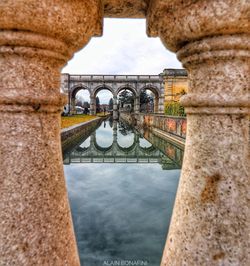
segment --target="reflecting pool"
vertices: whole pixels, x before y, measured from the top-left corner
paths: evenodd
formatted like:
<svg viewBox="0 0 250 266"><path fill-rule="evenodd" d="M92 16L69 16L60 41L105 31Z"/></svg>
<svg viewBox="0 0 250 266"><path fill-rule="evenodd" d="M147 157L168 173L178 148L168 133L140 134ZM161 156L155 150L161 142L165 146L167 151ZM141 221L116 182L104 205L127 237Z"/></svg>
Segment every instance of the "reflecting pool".
<svg viewBox="0 0 250 266"><path fill-rule="evenodd" d="M160 264L162 254L168 229L178 183L183 151L172 144L168 143L149 134L147 136L151 143L124 122L103 121L99 128L86 139L82 141L63 154L66 179L73 220L81 263L86 266L103 265L118 265L123 261L127 261L128 265L149 265L155 266ZM131 264L140 260L141 264Z"/></svg>

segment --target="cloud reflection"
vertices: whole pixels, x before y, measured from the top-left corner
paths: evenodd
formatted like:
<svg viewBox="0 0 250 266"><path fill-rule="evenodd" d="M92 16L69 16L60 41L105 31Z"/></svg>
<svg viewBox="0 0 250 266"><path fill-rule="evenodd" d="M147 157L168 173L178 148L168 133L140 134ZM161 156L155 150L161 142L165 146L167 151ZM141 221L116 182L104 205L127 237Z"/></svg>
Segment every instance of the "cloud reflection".
<svg viewBox="0 0 250 266"><path fill-rule="evenodd" d="M159 265L162 251L164 244L174 201L180 170L162 171L160 165L156 164L133 164L129 165L125 164L94 164L83 164L72 164L69 166L65 166L65 171L73 218L81 259L87 265L102 265L103 259L146 259L151 263L148 265Z"/></svg>

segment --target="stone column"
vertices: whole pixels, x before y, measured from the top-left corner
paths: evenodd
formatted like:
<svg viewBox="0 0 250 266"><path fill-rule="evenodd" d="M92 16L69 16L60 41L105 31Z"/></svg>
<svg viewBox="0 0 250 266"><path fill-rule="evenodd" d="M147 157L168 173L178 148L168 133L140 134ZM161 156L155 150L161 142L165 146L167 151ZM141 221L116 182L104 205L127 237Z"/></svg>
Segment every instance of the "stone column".
<svg viewBox="0 0 250 266"><path fill-rule="evenodd" d="M154 101L154 113L159 113L159 98L156 94L155 96Z"/></svg>
<svg viewBox="0 0 250 266"><path fill-rule="evenodd" d="M93 132L90 136L90 146L93 146L95 144L96 140L96 132Z"/></svg>
<svg viewBox="0 0 250 266"><path fill-rule="evenodd" d="M187 135L183 167L167 241L162 260L162 265L248 265L250 260L248 247L249 243L249 179L249 152L248 148L249 134L249 76L250 70L249 3L240 0L182 1L174 1L174 7L171 1L151 1L151 7L148 13L148 33L154 36L159 36L167 47L177 53L178 57L189 72L190 81L188 94L181 101L186 108L187 116Z"/></svg>
<svg viewBox="0 0 250 266"><path fill-rule="evenodd" d="M135 114L139 114L140 110L140 98L141 97L137 96L135 98L135 111L134 109Z"/></svg>
<svg viewBox="0 0 250 266"><path fill-rule="evenodd" d="M116 119L113 123L113 144L115 142L116 144L117 140L117 137L118 123Z"/></svg>
<svg viewBox="0 0 250 266"><path fill-rule="evenodd" d="M113 101L113 119L116 120L118 119L118 115L117 100L117 96L114 96Z"/></svg>
<svg viewBox="0 0 250 266"><path fill-rule="evenodd" d="M90 113L91 115L95 115L96 113L95 102L95 98L96 97L92 96L90 98Z"/></svg>
<svg viewBox="0 0 250 266"><path fill-rule="evenodd" d="M139 134L134 133L134 142L138 144L139 144Z"/></svg>
<svg viewBox="0 0 250 266"><path fill-rule="evenodd" d="M1 265L79 265L79 261L70 213L63 171L60 141L60 114L66 99L62 98L60 92L60 72L62 67L73 54L73 52L85 45L93 34L100 33L101 23L99 1L73 1L51 0L38 1L32 0L28 1L22 0L16 1L1 1L0 8L0 113L0 217L0 255Z"/></svg>
<svg viewBox="0 0 250 266"><path fill-rule="evenodd" d="M68 114L71 114L72 109L71 106L71 102L70 93L69 91L67 97L68 95Z"/></svg>
<svg viewBox="0 0 250 266"><path fill-rule="evenodd" d="M70 113L72 114L76 114L76 110L75 105L76 99L75 98L71 98L70 105L71 103L71 106L70 111L71 109Z"/></svg>
<svg viewBox="0 0 250 266"><path fill-rule="evenodd" d="M159 97L158 104L158 113L162 113L163 115L164 111L164 97L160 96L162 97Z"/></svg>

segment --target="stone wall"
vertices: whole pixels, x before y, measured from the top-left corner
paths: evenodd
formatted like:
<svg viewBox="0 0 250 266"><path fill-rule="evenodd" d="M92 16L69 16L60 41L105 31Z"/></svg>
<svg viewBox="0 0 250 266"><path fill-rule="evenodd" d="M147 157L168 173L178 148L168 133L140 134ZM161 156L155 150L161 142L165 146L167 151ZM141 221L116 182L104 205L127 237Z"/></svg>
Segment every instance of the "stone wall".
<svg viewBox="0 0 250 266"><path fill-rule="evenodd" d="M184 148L183 146L181 147L169 141L166 141L162 138L154 134L155 133L149 130L145 130L143 135L145 139L146 139L152 144L161 151L169 158L174 162L175 162L177 166L181 168L184 154Z"/></svg>
<svg viewBox="0 0 250 266"><path fill-rule="evenodd" d="M140 128L147 128L154 131L155 133L157 132L167 137L171 137L179 142L182 142L184 145L185 137L186 139L186 134L187 122L185 117L179 117L169 116L157 114L146 114L140 113L136 115L134 114L129 114L124 112L120 114L120 117L131 124L132 124Z"/></svg>
<svg viewBox="0 0 250 266"><path fill-rule="evenodd" d="M61 134L62 150L65 151L72 145L75 143L77 143L83 136L87 136L86 137L94 130L95 130L104 118L103 117L99 117L95 119L87 122L86 122L66 128L61 130Z"/></svg>
<svg viewBox="0 0 250 266"><path fill-rule="evenodd" d="M163 78L165 92L164 103L170 103L174 101L179 101L182 95L187 93L188 87L188 74L186 70L184 69L164 69L163 73L161 74Z"/></svg>

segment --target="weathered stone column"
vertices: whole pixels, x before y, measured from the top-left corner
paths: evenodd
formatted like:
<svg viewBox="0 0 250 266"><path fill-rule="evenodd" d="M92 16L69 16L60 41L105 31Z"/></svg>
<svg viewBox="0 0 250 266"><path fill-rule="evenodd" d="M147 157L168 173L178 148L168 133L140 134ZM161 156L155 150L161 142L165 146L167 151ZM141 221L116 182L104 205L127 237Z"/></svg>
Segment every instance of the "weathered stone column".
<svg viewBox="0 0 250 266"><path fill-rule="evenodd" d="M72 224L63 171L60 141L60 114L64 101L60 93L60 71L63 66L76 50L84 46L92 35L100 33L101 19L99 1L67 1L59 0L29 1L21 0L17 1L9 0L0 2L0 113L0 208L0 265L79 265L79 261Z"/></svg>
<svg viewBox="0 0 250 266"><path fill-rule="evenodd" d="M113 119L116 120L118 119L118 115L117 100L117 96L114 96L113 101Z"/></svg>
<svg viewBox="0 0 250 266"><path fill-rule="evenodd" d="M96 97L92 96L90 98L90 113L91 115L95 115L96 113L95 102L95 98Z"/></svg>
<svg viewBox="0 0 250 266"><path fill-rule="evenodd" d="M113 143L116 142L117 144L117 139L118 135L117 137L118 123L116 119L113 123Z"/></svg>
<svg viewBox="0 0 250 266"><path fill-rule="evenodd" d="M138 144L139 144L139 134L135 134L134 132L134 142Z"/></svg>
<svg viewBox="0 0 250 266"><path fill-rule="evenodd" d="M90 146L93 146L95 144L96 140L96 132L93 132L90 136Z"/></svg>
<svg viewBox="0 0 250 266"><path fill-rule="evenodd" d="M164 44L173 51L177 52L179 58L188 70L190 81L188 94L182 98L182 104L186 107L188 128L183 167L172 219L167 241L162 260L162 265L247 265L250 261L248 248L249 242L249 189L249 122L248 118L249 108L250 39L249 34L250 24L249 17L250 3L246 1L235 0L187 1L151 1L148 22L149 35L160 36Z"/></svg>
<svg viewBox="0 0 250 266"><path fill-rule="evenodd" d="M162 113L163 115L164 111L164 97L159 97L158 106L158 113Z"/></svg>
<svg viewBox="0 0 250 266"><path fill-rule="evenodd" d="M71 114L75 114L76 112L75 104L76 100L75 98L71 98L70 104L71 104L70 112Z"/></svg>
<svg viewBox="0 0 250 266"><path fill-rule="evenodd" d="M134 109L136 115L137 114L140 112L140 98L141 97L137 96L135 98L135 111Z"/></svg>

